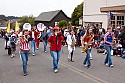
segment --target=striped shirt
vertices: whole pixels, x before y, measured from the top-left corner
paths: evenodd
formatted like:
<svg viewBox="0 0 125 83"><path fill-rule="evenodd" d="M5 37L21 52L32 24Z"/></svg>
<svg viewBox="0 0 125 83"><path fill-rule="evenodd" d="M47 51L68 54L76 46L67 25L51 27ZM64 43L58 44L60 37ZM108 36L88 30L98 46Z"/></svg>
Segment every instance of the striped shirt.
<svg viewBox="0 0 125 83"><path fill-rule="evenodd" d="M112 33L108 32L107 32L104 37L104 40L105 44L110 45L108 42L110 42L111 43L113 39L113 33L111 32Z"/></svg>
<svg viewBox="0 0 125 83"><path fill-rule="evenodd" d="M22 51L29 52L30 50L30 46L28 40L26 38L24 42L22 42L22 38L20 38L20 50Z"/></svg>

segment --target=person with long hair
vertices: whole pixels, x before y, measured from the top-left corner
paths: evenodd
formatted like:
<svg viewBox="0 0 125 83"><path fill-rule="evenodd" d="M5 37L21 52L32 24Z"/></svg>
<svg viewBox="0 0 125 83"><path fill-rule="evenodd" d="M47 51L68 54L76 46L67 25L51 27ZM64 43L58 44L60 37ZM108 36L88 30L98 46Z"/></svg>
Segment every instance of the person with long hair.
<svg viewBox="0 0 125 83"><path fill-rule="evenodd" d="M112 43L113 39L113 35L112 28L110 26L108 29L107 27L107 32L104 37L105 48L107 52L107 55L105 59L104 64L107 65L112 68L113 66L111 57Z"/></svg>
<svg viewBox="0 0 125 83"><path fill-rule="evenodd" d="M22 35L19 37L19 41L16 43L17 45L20 44L20 54L22 59L23 67L23 71L25 77L27 74L27 65L28 57L30 53L30 47L28 39L27 35L28 37L27 31L23 31Z"/></svg>
<svg viewBox="0 0 125 83"><path fill-rule="evenodd" d="M61 43L64 39L60 32L59 33L59 28L60 27L56 26L53 28L53 33L48 39L48 44L50 44L50 53L53 58L53 69L56 74L58 71L58 64L61 52L61 47L62 47Z"/></svg>
<svg viewBox="0 0 125 83"><path fill-rule="evenodd" d="M84 60L83 64L84 64L84 66L86 66L87 68L91 68L90 53L91 53L91 49L92 49L93 37L95 35L93 34L93 29L92 28L88 28L85 34L84 34L84 36L82 37L82 39L81 39L82 48L84 48L84 46L86 46L87 44L90 41L90 43L87 50L86 50L86 58ZM90 41L91 40L91 41Z"/></svg>

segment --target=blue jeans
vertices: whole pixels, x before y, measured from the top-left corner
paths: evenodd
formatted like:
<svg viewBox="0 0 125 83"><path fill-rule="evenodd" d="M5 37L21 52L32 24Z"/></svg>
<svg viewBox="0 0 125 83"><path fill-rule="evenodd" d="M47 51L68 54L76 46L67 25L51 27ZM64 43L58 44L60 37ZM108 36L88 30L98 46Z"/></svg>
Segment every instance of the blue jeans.
<svg viewBox="0 0 125 83"><path fill-rule="evenodd" d="M50 51L50 53L53 58L53 70L54 70L58 69L58 64L61 52L62 51Z"/></svg>
<svg viewBox="0 0 125 83"><path fill-rule="evenodd" d="M47 41L43 41L44 49L44 53L46 51L47 43Z"/></svg>
<svg viewBox="0 0 125 83"><path fill-rule="evenodd" d="M28 57L30 53L28 52L24 52L22 51L20 52L23 64L23 70L24 74L27 73L27 65Z"/></svg>
<svg viewBox="0 0 125 83"><path fill-rule="evenodd" d="M91 66L90 57L91 49L88 49L86 52L86 57L83 63L85 66L87 61L88 64L88 67Z"/></svg>
<svg viewBox="0 0 125 83"><path fill-rule="evenodd" d="M123 52L125 49L125 48L121 48L121 55L124 56Z"/></svg>
<svg viewBox="0 0 125 83"><path fill-rule="evenodd" d="M32 54L36 54L35 53L36 41L34 40L32 40L31 43Z"/></svg>
<svg viewBox="0 0 125 83"><path fill-rule="evenodd" d="M111 52L111 46L106 45L105 48L107 52L107 56L106 56L104 64L108 63L109 61L109 66L112 65Z"/></svg>

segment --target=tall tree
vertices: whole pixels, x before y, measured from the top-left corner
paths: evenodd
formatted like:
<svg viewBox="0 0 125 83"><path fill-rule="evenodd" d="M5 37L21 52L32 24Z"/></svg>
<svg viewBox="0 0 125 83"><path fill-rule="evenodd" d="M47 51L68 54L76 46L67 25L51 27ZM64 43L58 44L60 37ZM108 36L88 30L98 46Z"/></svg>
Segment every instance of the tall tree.
<svg viewBox="0 0 125 83"><path fill-rule="evenodd" d="M60 23L57 25L61 28L65 28L68 24L66 20L62 20L58 22Z"/></svg>
<svg viewBox="0 0 125 83"><path fill-rule="evenodd" d="M73 12L71 18L73 27L74 26L78 26L79 24L79 18L83 16L83 2L75 8Z"/></svg>
<svg viewBox="0 0 125 83"><path fill-rule="evenodd" d="M33 25L34 27L34 23L35 17L32 15L28 16L22 16L20 22L19 20L20 26L20 28L22 28L24 23L30 23L32 27Z"/></svg>

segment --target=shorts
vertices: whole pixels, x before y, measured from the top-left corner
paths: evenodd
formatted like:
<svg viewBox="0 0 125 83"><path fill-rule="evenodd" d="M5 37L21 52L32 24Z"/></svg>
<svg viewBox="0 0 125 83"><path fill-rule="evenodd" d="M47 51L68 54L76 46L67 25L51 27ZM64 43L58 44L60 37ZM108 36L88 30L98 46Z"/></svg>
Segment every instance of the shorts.
<svg viewBox="0 0 125 83"><path fill-rule="evenodd" d="M16 51L16 47L12 47L11 50L12 51Z"/></svg>

